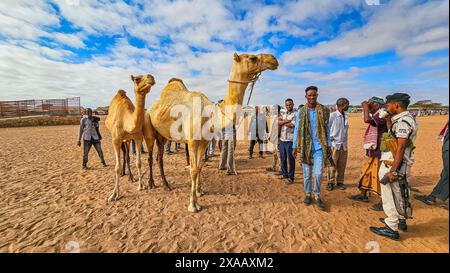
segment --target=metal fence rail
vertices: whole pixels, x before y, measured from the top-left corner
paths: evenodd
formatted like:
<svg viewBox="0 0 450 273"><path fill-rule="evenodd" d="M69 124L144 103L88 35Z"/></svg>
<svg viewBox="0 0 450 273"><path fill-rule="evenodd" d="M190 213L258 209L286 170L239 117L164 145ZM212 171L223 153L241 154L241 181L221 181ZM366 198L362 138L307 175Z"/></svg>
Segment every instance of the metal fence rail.
<svg viewBox="0 0 450 273"><path fill-rule="evenodd" d="M25 116L48 115L58 116L77 115L81 115L80 97L74 97L76 98L54 99L30 100L8 101L0 101L0 118L24 117Z"/></svg>

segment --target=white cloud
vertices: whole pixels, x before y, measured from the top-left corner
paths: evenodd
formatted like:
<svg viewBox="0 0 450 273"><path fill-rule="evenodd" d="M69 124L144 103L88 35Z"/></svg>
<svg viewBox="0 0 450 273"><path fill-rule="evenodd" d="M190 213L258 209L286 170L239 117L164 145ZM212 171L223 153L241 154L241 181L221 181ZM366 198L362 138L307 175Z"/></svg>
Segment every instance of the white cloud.
<svg viewBox="0 0 450 273"><path fill-rule="evenodd" d="M315 46L309 48L295 49L289 52L283 53L283 61L287 64L313 63L318 60L330 57L341 59L360 57L383 52L390 50L395 50L398 54L408 56L418 56L433 51L443 49L448 49L449 36L448 33L448 25L449 19L448 15L449 1L431 1L416 6L414 1L406 0L404 1L393 1L388 5L377 6L378 12L372 16L367 24L360 28L345 33L333 40L321 42Z"/></svg>
<svg viewBox="0 0 450 273"><path fill-rule="evenodd" d="M79 34L56 33L54 33L50 35L44 35L50 37L59 42L62 44L67 45L73 48L83 48L86 46L85 45L82 38L81 38Z"/></svg>
<svg viewBox="0 0 450 273"><path fill-rule="evenodd" d="M122 2L101 1L91 0L84 0L80 1L79 5L73 5L72 1L60 0L54 0L61 12L61 15L77 27L81 28L88 34L108 34L121 33L124 26L129 26L136 22L135 17L137 13L133 7Z"/></svg>
<svg viewBox="0 0 450 273"><path fill-rule="evenodd" d="M5 0L0 2L0 27L1 31L0 36L5 36L9 38L18 39L34 40L40 37L46 36L47 32L42 29L45 26L59 26L59 20L54 11L49 4L43 1L33 1L33 2L18 0Z"/></svg>
<svg viewBox="0 0 450 273"><path fill-rule="evenodd" d="M181 77L190 89L202 91L212 100L218 100L224 96L234 51L238 48L252 52L281 53L272 48L267 48L261 37L267 38L272 45L284 45L291 35L313 41L319 37L326 38L330 35L329 21L354 10L366 12L363 0L275 1L275 4L267 5L248 0L235 1L169 0L150 1L138 0L131 1L55 0L56 9L46 1L22 1L2 0L0 4L0 100L15 99L81 96L83 105L91 106L106 105L118 89L125 89L133 99L130 75L148 73L155 75L157 84L149 94L147 104L159 97L159 92L171 77ZM448 15L441 10L448 8L448 1L435 1L417 5L412 2L392 1L392 4L370 7L369 16L363 15L369 22L358 30L350 23L342 27L344 32L334 40L323 42L308 48L296 48L283 56L279 71L264 73L256 86L252 103L271 103L291 97L303 102L303 90L306 85L320 84L322 102L329 103L334 101L336 96L352 96L358 99L371 92L379 92L383 86L367 86L359 77L374 71L353 66L344 67L328 72L311 72L306 65L303 72L289 71L287 64L325 63L327 57L344 58L361 57L393 49L403 56L418 56L440 48L448 48ZM102 43L97 45L92 56L78 58L77 49L87 49L87 39L105 38L109 39L105 49ZM434 67L444 64L442 60L431 61L427 58L420 65ZM59 31L63 18L70 23L71 33ZM139 38L145 43L138 46L129 38ZM433 70L439 79L449 74ZM431 78L430 73L422 73L422 77Z"/></svg>

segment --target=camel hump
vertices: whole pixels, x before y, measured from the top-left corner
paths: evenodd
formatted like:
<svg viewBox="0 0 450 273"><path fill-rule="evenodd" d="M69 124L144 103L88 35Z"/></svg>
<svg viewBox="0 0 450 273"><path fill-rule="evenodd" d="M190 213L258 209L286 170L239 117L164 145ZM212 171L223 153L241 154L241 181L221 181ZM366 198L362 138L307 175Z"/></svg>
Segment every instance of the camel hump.
<svg viewBox="0 0 450 273"><path fill-rule="evenodd" d="M170 90L182 90L186 91L188 90L186 86L182 80L177 78L174 78L170 79L165 89Z"/></svg>
<svg viewBox="0 0 450 273"><path fill-rule="evenodd" d="M167 82L170 83L174 81L178 81L182 83L184 86L184 83L181 79L177 78L172 78Z"/></svg>
<svg viewBox="0 0 450 273"><path fill-rule="evenodd" d="M122 97L126 97L126 91L125 91L121 89L117 91L117 95L121 96Z"/></svg>

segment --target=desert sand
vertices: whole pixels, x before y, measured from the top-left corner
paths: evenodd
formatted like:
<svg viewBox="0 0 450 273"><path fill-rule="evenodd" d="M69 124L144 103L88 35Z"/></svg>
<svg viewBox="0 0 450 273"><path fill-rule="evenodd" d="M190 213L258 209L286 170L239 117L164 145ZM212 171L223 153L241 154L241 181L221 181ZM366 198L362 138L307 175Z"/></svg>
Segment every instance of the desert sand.
<svg viewBox="0 0 450 273"><path fill-rule="evenodd" d="M90 171L81 170L82 148L76 146L77 126L68 125L62 126L12 128L0 128L1 153L0 161L0 252L68 252L73 244L78 245L81 252L368 252L379 247L379 252L449 252L449 217L448 210L423 204L413 199L414 219L408 220L409 231L401 234L401 241L397 242L374 235L369 230L369 226L380 226L379 218L384 216L384 212L373 212L369 207L380 199L372 195L369 204L350 201L347 196L357 193L357 178L365 158L362 146L362 138L365 127L359 114L350 118L349 160L346 175L347 190L326 191L326 178L322 185L323 198L328 207L326 212L320 211L315 205L306 207L302 203L304 196L302 176L297 164L295 184L287 185L278 177L264 170L271 165L271 156L267 155L265 159L247 159L248 142L238 142L236 166L239 176L229 176L217 170L219 153L207 163L202 172L202 186L207 194L199 199L203 210L195 215L187 211L190 186L189 172L185 167L184 151L165 157L166 175L174 191L164 192L157 167L154 174L158 189L137 191L137 183L130 183L125 177L121 179L122 199L109 205L106 201L113 189L114 156L109 134L102 122L101 129L104 138L102 145L109 167L103 168L93 148L90 154ZM429 193L437 182L442 168L441 144L437 136L449 116L418 117L420 129L417 140L416 163L413 168L410 184L424 193ZM143 163L147 169L146 158Z"/></svg>

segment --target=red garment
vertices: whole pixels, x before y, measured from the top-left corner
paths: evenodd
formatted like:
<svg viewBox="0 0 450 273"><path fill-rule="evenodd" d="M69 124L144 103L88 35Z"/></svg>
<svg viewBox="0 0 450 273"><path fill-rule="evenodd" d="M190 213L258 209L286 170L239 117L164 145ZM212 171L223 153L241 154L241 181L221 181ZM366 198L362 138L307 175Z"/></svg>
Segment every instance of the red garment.
<svg viewBox="0 0 450 273"><path fill-rule="evenodd" d="M369 124L365 132L364 137L364 146L363 144L364 149L369 150L375 150L377 149L378 131L377 127Z"/></svg>
<svg viewBox="0 0 450 273"><path fill-rule="evenodd" d="M448 133L449 132L448 123L447 121L447 123L444 128L443 128L439 134L438 138L442 140L443 140Z"/></svg>
<svg viewBox="0 0 450 273"><path fill-rule="evenodd" d="M379 112L373 114L370 121L370 125L376 127L377 129L377 145L375 149L373 150L367 149L366 151L366 155L370 157L381 157L381 150L380 150L382 135L383 133L388 131L386 121L386 119L382 118L379 116Z"/></svg>

